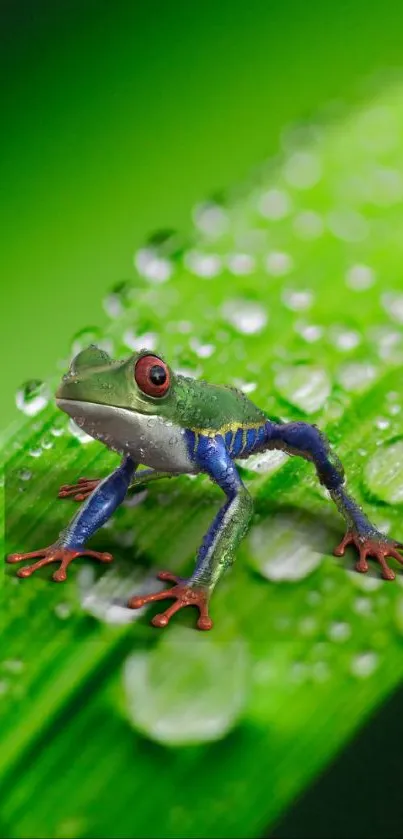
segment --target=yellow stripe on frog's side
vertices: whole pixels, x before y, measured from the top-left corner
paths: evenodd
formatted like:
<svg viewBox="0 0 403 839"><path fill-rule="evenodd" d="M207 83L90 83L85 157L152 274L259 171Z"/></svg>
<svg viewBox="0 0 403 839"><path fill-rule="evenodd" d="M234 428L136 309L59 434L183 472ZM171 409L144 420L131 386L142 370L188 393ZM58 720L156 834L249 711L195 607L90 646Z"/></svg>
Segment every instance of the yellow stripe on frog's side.
<svg viewBox="0 0 403 839"><path fill-rule="evenodd" d="M265 423L261 421L254 423L247 423L231 422L223 425L217 429L209 428L193 428L191 429L195 435L199 434L205 436L214 437L218 435L224 435L229 432L231 432L235 435L238 430L242 429L245 435L249 429L260 429Z"/></svg>

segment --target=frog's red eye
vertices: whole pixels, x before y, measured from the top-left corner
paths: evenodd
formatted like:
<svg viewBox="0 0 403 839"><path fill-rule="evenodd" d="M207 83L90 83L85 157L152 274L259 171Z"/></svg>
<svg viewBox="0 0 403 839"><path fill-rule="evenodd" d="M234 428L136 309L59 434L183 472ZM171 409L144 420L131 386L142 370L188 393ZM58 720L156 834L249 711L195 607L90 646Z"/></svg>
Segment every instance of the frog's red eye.
<svg viewBox="0 0 403 839"><path fill-rule="evenodd" d="M141 357L137 362L135 366L134 374L136 382L140 389L147 395L157 397L163 396L168 390L170 383L170 379L169 370L166 364L158 357L150 354Z"/></svg>

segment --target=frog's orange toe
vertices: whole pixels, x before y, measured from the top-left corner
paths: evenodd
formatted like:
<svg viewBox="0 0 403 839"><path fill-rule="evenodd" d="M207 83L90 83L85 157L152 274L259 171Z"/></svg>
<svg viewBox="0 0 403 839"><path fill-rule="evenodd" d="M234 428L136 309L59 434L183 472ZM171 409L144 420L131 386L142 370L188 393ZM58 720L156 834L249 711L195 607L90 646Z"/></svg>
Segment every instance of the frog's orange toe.
<svg viewBox="0 0 403 839"><path fill-rule="evenodd" d="M176 601L163 612L156 615L152 618L151 622L153 626L160 628L167 626L172 616L181 609L190 606L196 607L199 611L199 617L197 623L197 628L204 631L209 630L213 627L213 622L208 613L208 591L204 588L187 582L181 578L168 572L159 572L158 577L163 580L167 580L177 582L172 588L152 594L132 597L128 603L128 607L136 609L142 607L147 604L166 599L172 599Z"/></svg>

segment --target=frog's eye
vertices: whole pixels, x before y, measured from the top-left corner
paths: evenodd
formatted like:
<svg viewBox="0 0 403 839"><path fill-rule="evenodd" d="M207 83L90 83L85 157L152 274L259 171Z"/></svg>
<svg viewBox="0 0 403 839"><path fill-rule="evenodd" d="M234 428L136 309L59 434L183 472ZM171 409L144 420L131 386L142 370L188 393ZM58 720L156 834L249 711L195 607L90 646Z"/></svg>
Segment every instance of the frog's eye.
<svg viewBox="0 0 403 839"><path fill-rule="evenodd" d="M170 379L169 370L166 364L158 357L150 354L141 357L137 362L135 366L134 374L136 382L140 389L147 395L156 397L160 397L166 394L170 384Z"/></svg>

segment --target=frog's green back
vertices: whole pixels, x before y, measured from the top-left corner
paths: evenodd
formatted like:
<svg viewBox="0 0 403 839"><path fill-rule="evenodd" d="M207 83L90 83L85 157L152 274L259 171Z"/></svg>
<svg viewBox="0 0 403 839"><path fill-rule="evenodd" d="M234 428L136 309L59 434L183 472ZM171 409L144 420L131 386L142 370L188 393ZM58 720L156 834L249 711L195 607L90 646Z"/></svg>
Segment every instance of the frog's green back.
<svg viewBox="0 0 403 839"><path fill-rule="evenodd" d="M253 404L242 391L229 387L211 384L204 381L198 381L177 374L174 388L175 398L175 406L172 418L182 426L194 430L209 429L217 431L226 427L233 425L245 426L261 424L265 422L267 418L263 411Z"/></svg>

